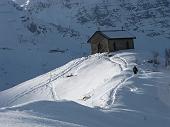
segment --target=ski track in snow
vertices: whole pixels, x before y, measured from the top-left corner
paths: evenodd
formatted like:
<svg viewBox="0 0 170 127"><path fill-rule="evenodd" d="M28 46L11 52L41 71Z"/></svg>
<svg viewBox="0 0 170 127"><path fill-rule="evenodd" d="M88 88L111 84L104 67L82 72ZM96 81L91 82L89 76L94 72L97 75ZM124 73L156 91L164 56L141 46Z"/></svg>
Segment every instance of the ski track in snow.
<svg viewBox="0 0 170 127"><path fill-rule="evenodd" d="M28 89L30 90L25 90L25 91L21 93L16 95L7 102L6 106L10 106L11 105L21 98L30 93L36 91L36 90L44 87L49 88L50 88L50 91L51 97L54 101L59 100L60 100L60 99L59 95L58 97L55 91L54 86L56 84L51 83L54 81L62 77L73 69L77 67L77 66L81 64L86 60L89 58L87 57L83 57L85 58L82 58L79 60L73 63L68 67L62 71L58 74L52 74L56 72L54 70L54 72L52 71L46 74L39 76L40 77L46 76L50 75L49 76L48 80L47 80L43 82L38 85L34 86L30 88ZM99 56L98 55L98 59L102 59L103 57L103 55Z"/></svg>
<svg viewBox="0 0 170 127"><path fill-rule="evenodd" d="M103 96L109 92L109 100L107 101L107 105L110 106L113 104L114 104L115 100L116 100L116 96L117 92L122 86L125 82L132 78L134 76L132 76L128 78L123 78L118 84L113 87L115 88L112 88L107 91L105 92L107 93L104 93L101 97L102 99ZM117 55L113 56L112 58L108 59L114 63L118 64L123 72L128 66L128 65L127 61L123 58ZM123 66L122 64L123 61Z"/></svg>
<svg viewBox="0 0 170 127"><path fill-rule="evenodd" d="M89 58L87 58L87 57L83 59L74 63L63 71L56 75L57 74L52 75L51 74L49 78L46 82L40 83L40 84L33 87L28 90L26 90L23 92L15 96L9 101L7 105L10 105L16 101L20 98L32 92L45 86L48 87L50 87L53 100L55 101L57 98L55 93L54 86L52 85L49 86L49 83L50 85L52 81L56 80L61 77L63 77L63 76L74 68L81 64L82 63Z"/></svg>
<svg viewBox="0 0 170 127"><path fill-rule="evenodd" d="M103 100L105 103L106 101L107 106L102 107L104 106L100 105L100 107L105 108L109 108L110 107L114 104L116 99L116 95L118 91L123 85L124 84L129 80L134 77L133 75L127 78L126 77L125 75L124 72L128 67L128 63L125 58L121 57L116 54L115 56L114 54L111 58L107 57L103 57L107 60L115 64L119 65L121 72L120 74L124 74L122 77L121 81L116 84L116 85L114 84L111 88L107 89L104 93L100 94L97 98L99 98L99 100ZM98 89L93 89L93 92L91 92L85 95L87 96L84 97L88 97L90 98L94 95L95 91L99 91L97 90L101 88L96 88ZM108 100L105 100L101 99L106 95L108 95ZM113 82L114 76L113 77L105 84ZM92 99L92 104L94 107L95 105L94 106L93 104L94 103ZM88 96L91 95L90 97Z"/></svg>
<svg viewBox="0 0 170 127"><path fill-rule="evenodd" d="M101 93L98 93L101 89L101 87L97 87L97 88L92 90L92 91L87 93L84 97L90 97L86 99L88 100L81 100L82 104L88 105L88 101L92 101L91 106L95 107L97 105L94 105L95 101L102 101L106 104L103 106L99 104L98 106L102 107L103 108L110 108L115 102L117 98L116 96L119 89L121 89L126 82L135 76L130 74L127 74L126 72L130 66L129 65L127 61L124 57L118 55L118 54L111 56L113 57L109 57L105 54L103 54L98 56L97 57L98 61L100 59L107 60L114 64L117 64L120 68L120 74L119 72L118 76L121 76L117 78L119 79L115 79L116 77L114 76L104 84L109 84L107 85L102 87L102 89L105 89L105 91ZM35 91L35 93L38 89L43 88L47 89L48 87L50 90L49 95L50 95L53 101L60 100L62 99L62 97L60 98L57 94L55 90L55 86L56 84L52 82L63 77L71 71L71 70L76 68L88 59L90 57L85 57L68 64L62 71L56 72L58 71L54 70L46 74L39 76L40 77L46 76L48 77L46 81L43 82L28 89L24 89L26 90L22 92L18 94L17 94L9 100L5 106L10 106L18 100L23 97L30 93ZM145 75L147 75L147 73L143 70L142 70ZM106 96L108 97L103 99L102 98ZM75 102L80 101L78 100L74 100ZM114 80L117 80L115 83ZM110 87L107 86L109 85Z"/></svg>
<svg viewBox="0 0 170 127"><path fill-rule="evenodd" d="M124 79L119 82L121 83L118 83L115 87L108 91L110 91L109 95L110 93L109 97L109 101L108 99L107 104L109 107L115 103L116 99L116 95L118 91L123 85L124 83L125 85L125 81L126 82L135 76L132 76L134 75L130 76L129 78L124 78Z"/></svg>
<svg viewBox="0 0 170 127"><path fill-rule="evenodd" d="M31 119L31 125L52 126L85 126L92 125L88 127L98 126L103 127L103 126L110 127L119 125L131 127L140 125L143 126L152 125L150 126L160 127L162 120L165 126L165 127L169 127L169 108L164 106L162 102L166 103L169 97L169 89L167 82L168 80L155 81L156 86L152 80L163 75L156 72L149 71L142 66L147 67L148 65L138 66L140 73L136 76L132 73L132 68L135 62L134 56L129 56L125 54L117 54L110 57L106 54L97 55L78 59L71 62L62 67L45 74L25 83L21 84L17 87L3 93L2 94L2 99L7 94L7 100L5 105L1 109L2 120L10 120L5 123L13 123L10 125L20 125L20 121L26 125L27 119ZM166 85L168 89L158 88L163 100L162 101L157 98L157 87L162 87L162 85ZM69 74L77 75L72 77L67 78ZM78 99L83 96L87 100ZM42 125L43 121L48 122ZM94 75L94 77L89 77L89 75ZM43 95L44 100L40 100ZM31 84L31 89L29 88L29 84ZM35 118L37 115L40 119ZM90 86L94 84L94 88ZM50 120L54 120L54 124L53 121L49 122ZM38 84L40 80L42 83ZM8 118L4 117L5 114ZM16 96L12 96L13 93ZM31 101L36 100L38 101Z"/></svg>
<svg viewBox="0 0 170 127"><path fill-rule="evenodd" d="M75 68L89 58L87 57L86 57L80 60L76 61L69 66L65 69L57 74L52 74L56 72L54 70L54 72L52 71L44 75L49 75L49 79L43 82L38 85L32 87L19 94L18 94L12 98L7 102L7 106L11 105L21 98L30 93L36 91L36 90L45 87L50 89L51 98L55 101L60 99L59 95L58 97L55 91L55 84L53 84L53 81L57 80L57 79L62 77L73 69ZM126 79L126 78L123 79L118 83L111 88L106 91L106 92L101 94L100 96L99 96L101 100L101 98L109 93L109 99L107 100L105 100L108 106L113 104L114 103L116 99L116 95L117 91L121 88L124 83L132 77L130 77ZM117 55L112 56L114 57L109 58L104 56L104 58L104 59L108 60L113 63L119 65L121 71L125 71L126 68L128 68L128 64L126 60L126 59L123 58ZM98 60L99 59L103 58L103 55L99 56L98 55ZM94 94L97 89L96 89L94 90L93 91ZM110 81L109 81L107 82L112 82ZM42 76L44 76L43 74ZM125 77L124 75L123 77Z"/></svg>

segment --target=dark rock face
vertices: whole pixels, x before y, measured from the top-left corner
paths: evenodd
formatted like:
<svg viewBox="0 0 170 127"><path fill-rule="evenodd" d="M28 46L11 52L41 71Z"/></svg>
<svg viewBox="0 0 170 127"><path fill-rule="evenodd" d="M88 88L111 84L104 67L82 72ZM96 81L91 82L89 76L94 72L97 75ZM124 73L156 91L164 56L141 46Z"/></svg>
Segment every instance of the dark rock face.
<svg viewBox="0 0 170 127"><path fill-rule="evenodd" d="M170 1L166 0L156 0L152 1L142 0L138 0L135 4L130 2L131 1L118 0L119 2L118 6L114 6L114 2L112 1L102 2L97 4L93 7L90 10L84 7L80 8L76 15L78 22L82 24L86 24L90 22L96 24L98 24L98 26L115 27L119 24L121 23L124 28L128 30L132 30L146 33L146 35L151 37L156 36L164 35L168 38L170 37L169 32L170 34L169 26L170 28Z"/></svg>
<svg viewBox="0 0 170 127"><path fill-rule="evenodd" d="M37 32L37 25L32 22L32 23L27 26L28 30L33 33Z"/></svg>
<svg viewBox="0 0 170 127"><path fill-rule="evenodd" d="M168 38L170 38L170 1L168 0L137 0L133 1L117 0L111 1L113 0L100 0L95 3L91 5L85 4L81 1L73 0L62 0L58 1L52 0L46 0L42 1L31 1L31 3L25 7L21 8L15 4L12 5L17 9L22 10L26 13L26 18L22 19L22 22L26 23L27 29L34 34L39 34L43 33L50 32L49 28L57 28L56 30L61 34L65 35L66 34L70 35L70 37L75 37L80 36L80 30L76 30L76 28L72 28L72 30L70 30L69 26L64 26L60 24L50 23L50 22L46 24L45 22L41 23L37 22L33 15L41 12L51 7L62 7L63 11L68 10L72 11L76 11L70 18L76 19L77 25L88 25L90 28L89 24L98 26L98 27L114 29L117 27L123 27L124 29L136 31L145 33L146 35L151 37L158 36L162 35ZM57 13L53 13L57 16Z"/></svg>

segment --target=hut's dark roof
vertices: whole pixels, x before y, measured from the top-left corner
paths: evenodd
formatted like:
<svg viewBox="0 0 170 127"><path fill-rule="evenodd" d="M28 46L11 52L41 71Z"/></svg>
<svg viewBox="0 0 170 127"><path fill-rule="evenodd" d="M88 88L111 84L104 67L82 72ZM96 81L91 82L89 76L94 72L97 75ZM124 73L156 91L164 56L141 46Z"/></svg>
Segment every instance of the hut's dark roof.
<svg viewBox="0 0 170 127"><path fill-rule="evenodd" d="M115 38L135 38L135 36L134 36L127 31L123 30L117 30L113 31L115 30L112 30L108 31L101 31L101 33L105 35L111 39L113 38L117 39Z"/></svg>
<svg viewBox="0 0 170 127"><path fill-rule="evenodd" d="M96 33L99 33L105 37L105 38L110 39L136 39L136 37L131 34L127 31L123 30L109 30L105 31L96 31L91 37L88 41L89 43L91 39Z"/></svg>

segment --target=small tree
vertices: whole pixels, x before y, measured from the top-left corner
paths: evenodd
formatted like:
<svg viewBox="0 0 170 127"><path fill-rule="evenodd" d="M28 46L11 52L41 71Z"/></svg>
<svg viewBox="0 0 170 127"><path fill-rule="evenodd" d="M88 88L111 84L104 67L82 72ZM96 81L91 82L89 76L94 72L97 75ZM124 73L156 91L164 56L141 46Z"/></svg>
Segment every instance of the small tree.
<svg viewBox="0 0 170 127"><path fill-rule="evenodd" d="M165 49L165 65L166 67L170 66L170 49Z"/></svg>

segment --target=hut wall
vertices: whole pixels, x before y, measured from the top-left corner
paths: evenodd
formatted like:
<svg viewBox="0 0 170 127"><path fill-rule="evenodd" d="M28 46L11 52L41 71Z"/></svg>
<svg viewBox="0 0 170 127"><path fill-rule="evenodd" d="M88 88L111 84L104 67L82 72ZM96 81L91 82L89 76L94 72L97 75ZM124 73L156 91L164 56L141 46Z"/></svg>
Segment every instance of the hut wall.
<svg viewBox="0 0 170 127"><path fill-rule="evenodd" d="M98 51L98 52L102 53L103 52L108 52L109 50L108 43L108 39L104 38L103 39L103 40L98 43L98 46L99 48L99 43L101 45L101 49L98 48Z"/></svg>
<svg viewBox="0 0 170 127"><path fill-rule="evenodd" d="M96 43L97 43L102 40L103 40L104 37L98 32L96 32L94 36L91 38L90 42L95 44Z"/></svg>
<svg viewBox="0 0 170 127"><path fill-rule="evenodd" d="M104 38L102 41L95 43L91 43L91 48L92 54L99 53L108 52L109 51L108 44L108 40Z"/></svg>
<svg viewBox="0 0 170 127"><path fill-rule="evenodd" d="M104 52L108 52L109 50L108 43L108 39L97 33L91 40L91 52L92 50L91 54L100 53Z"/></svg>
<svg viewBox="0 0 170 127"><path fill-rule="evenodd" d="M134 40L133 39L129 39L128 43L129 41L129 49L134 49Z"/></svg>
<svg viewBox="0 0 170 127"><path fill-rule="evenodd" d="M120 50L129 49L133 49L134 47L133 39L112 39L114 40L109 40L109 51L111 52Z"/></svg>

